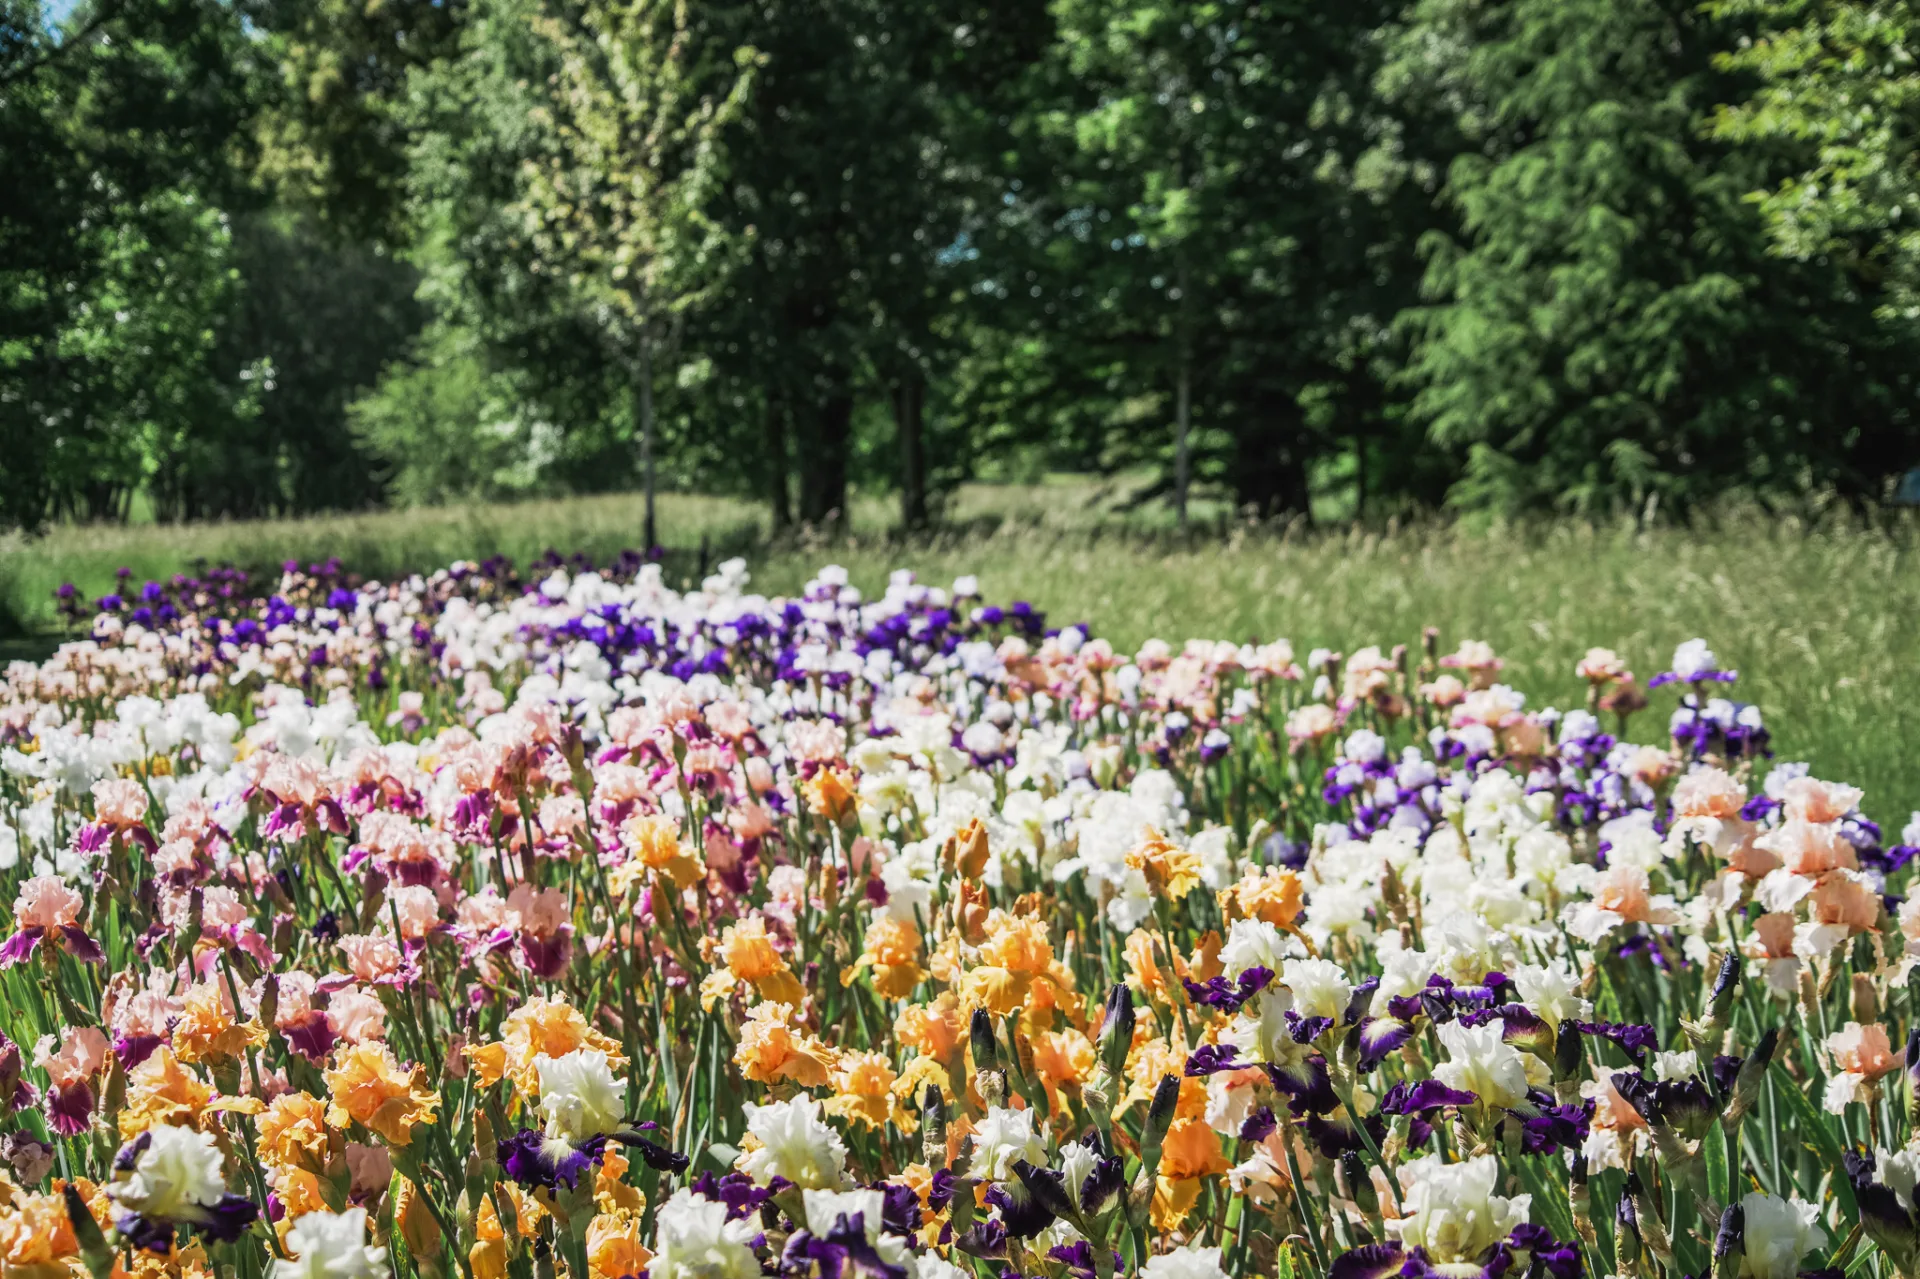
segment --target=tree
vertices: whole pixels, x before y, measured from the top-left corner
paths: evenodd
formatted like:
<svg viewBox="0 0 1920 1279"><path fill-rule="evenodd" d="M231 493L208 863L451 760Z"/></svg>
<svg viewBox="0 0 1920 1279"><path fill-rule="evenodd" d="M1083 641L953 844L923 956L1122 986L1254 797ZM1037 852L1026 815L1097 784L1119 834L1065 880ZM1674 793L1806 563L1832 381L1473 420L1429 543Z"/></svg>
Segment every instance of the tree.
<svg viewBox="0 0 1920 1279"><path fill-rule="evenodd" d="M535 332L565 329L589 338L602 354L597 376L619 371L631 389L646 505L644 537L655 544L655 389L657 356L693 308L724 286L740 250L709 212L726 165L719 135L742 108L752 85L756 53L716 35L717 7L694 14L685 0L607 3L602 0L490 0L470 26L462 51L430 88L440 125L427 133L424 192L461 245L462 286L499 346L529 351Z"/></svg>
<svg viewBox="0 0 1920 1279"><path fill-rule="evenodd" d="M252 111L251 51L238 13L215 0L96 0L73 11L57 28L33 0L0 0L0 202L0 441L9 461L0 471L0 522L31 527L55 517L121 517L167 447L206 419L243 419L255 409L258 385L241 378L247 364L217 359L217 322L233 298L230 229L221 205L232 190L229 162Z"/></svg>
<svg viewBox="0 0 1920 1279"><path fill-rule="evenodd" d="M1857 492L1879 482L1853 465L1864 442L1907 429L1885 337L1873 328L1870 303L1822 263L1795 264L1768 257L1757 216L1741 197L1754 186L1756 160L1701 137L1701 115L1725 87L1712 62L1728 33L1690 4L1657 0L1522 0L1498 6L1419 0L1398 36L1386 77L1389 95L1448 103L1466 145L1447 161L1447 196L1461 229L1428 236L1427 304L1405 312L1417 417L1465 463L1450 500L1468 507L1642 508L1653 501L1686 504L1734 486L1776 495L1802 492L1812 480L1839 476Z"/></svg>
<svg viewBox="0 0 1920 1279"><path fill-rule="evenodd" d="M1708 8L1720 20L1750 37L1718 55L1721 67L1753 78L1751 92L1735 95L1712 116L1713 134L1724 141L1769 149L1783 156L1785 171L1756 193L1780 252L1801 261L1831 257L1857 273L1868 288L1885 290L1884 318L1898 325L1910 324L1920 297L1920 41L1920 16L1908 5L1836 0L1720 0Z"/></svg>
<svg viewBox="0 0 1920 1279"><path fill-rule="evenodd" d="M388 250L404 248L407 238L405 201L416 128L408 97L416 75L427 74L456 52L469 12L467 0L245 0L245 11L264 36L263 47L275 70L255 127L259 142L256 173L280 199L331 231L337 239Z"/></svg>
<svg viewBox="0 0 1920 1279"><path fill-rule="evenodd" d="M1351 172L1366 140L1365 94L1378 53L1371 33L1393 4L1169 3L1061 0L1056 47L1027 104L1004 215L977 236L980 324L1023 334L1023 359L1044 360L1060 393L1042 400L1074 454L1110 465L1158 462L1178 520L1196 478L1230 485L1237 503L1264 516L1308 512L1311 470L1346 432L1355 438L1383 412L1378 354L1406 272L1394 269L1406 256L1385 216L1402 207L1363 188Z"/></svg>
<svg viewBox="0 0 1920 1279"><path fill-rule="evenodd" d="M204 411L186 422L158 453L147 486L157 518L255 517L377 505L385 496L386 475L379 458L360 446L348 423L348 405L377 380L385 364L406 348L425 317L414 295L417 273L375 247L326 234L299 214L261 210L233 216L227 262L232 277L212 321L214 366L244 373L251 397L247 414Z"/></svg>

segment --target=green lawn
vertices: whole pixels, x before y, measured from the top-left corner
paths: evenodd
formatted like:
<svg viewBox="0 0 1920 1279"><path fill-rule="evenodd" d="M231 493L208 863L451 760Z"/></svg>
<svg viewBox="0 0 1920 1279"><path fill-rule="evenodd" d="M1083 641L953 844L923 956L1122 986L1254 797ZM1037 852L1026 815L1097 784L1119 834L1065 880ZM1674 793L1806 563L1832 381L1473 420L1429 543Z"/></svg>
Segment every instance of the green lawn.
<svg viewBox="0 0 1920 1279"><path fill-rule="evenodd" d="M737 500L671 495L661 501L661 521L674 579L691 576L703 535L712 560L745 550L759 590L791 591L822 563L841 562L870 590L894 567L911 567L932 583L975 572L992 599L1028 598L1058 621L1085 620L1124 647L1149 637L1290 638L1299 649L1417 642L1422 626L1438 626L1448 647L1464 637L1487 639L1508 659L1507 678L1537 701L1575 705L1582 693L1571 667L1589 645L1615 647L1643 678L1663 669L1676 643L1699 634L1742 676L1737 694L1763 707L1782 758L1808 758L1820 773L1866 786L1869 811L1896 832L1920 801L1920 772L1907 758L1920 741L1920 720L1909 705L1920 692L1920 529L1903 519L1889 531L1739 516L1710 531L1662 529L1644 533L1570 523L1476 533L1448 528L1325 534L1220 528L1221 512L1208 508L1208 530L1183 540L1169 531L1162 511L1113 512L1120 488L1064 481L1029 487L967 488L954 499L950 531L905 543L887 530L888 506L877 501L856 504L853 536L764 542L760 513ZM335 555L373 576L503 552L522 560L549 547L606 556L637 541L639 499L621 496L249 524L61 529L35 541L0 542L0 584L17 617L44 626L52 587L70 577L92 592L106 588L122 563L143 577L185 568L198 559L258 564ZM1645 717L1634 735L1649 740L1665 728Z"/></svg>

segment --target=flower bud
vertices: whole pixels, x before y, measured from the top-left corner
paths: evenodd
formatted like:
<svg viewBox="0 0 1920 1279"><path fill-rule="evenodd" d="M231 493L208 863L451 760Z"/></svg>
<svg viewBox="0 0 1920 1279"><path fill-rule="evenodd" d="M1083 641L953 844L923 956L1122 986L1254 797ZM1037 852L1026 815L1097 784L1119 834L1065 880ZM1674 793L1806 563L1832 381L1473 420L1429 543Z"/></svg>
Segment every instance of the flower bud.
<svg viewBox="0 0 1920 1279"><path fill-rule="evenodd" d="M947 1157L947 1116L944 1098L938 1085L929 1083L925 1088L922 1105L923 1141L923 1157L929 1168L937 1171L945 1168Z"/></svg>
<svg viewBox="0 0 1920 1279"><path fill-rule="evenodd" d="M1735 1279L1739 1274L1744 1253L1745 1214L1742 1205L1734 1204L1727 1207L1721 1215L1713 1246L1713 1273L1717 1279Z"/></svg>
<svg viewBox="0 0 1920 1279"><path fill-rule="evenodd" d="M1584 1065L1583 1036L1570 1025L1563 1024L1559 1029L1554 1046L1554 1077L1558 1080L1570 1080L1582 1074Z"/></svg>
<svg viewBox="0 0 1920 1279"><path fill-rule="evenodd" d="M976 1069L990 1069L996 1066L998 1061L998 1045L990 1015L985 1008L976 1008L971 1015L969 1028L970 1044Z"/></svg>
<svg viewBox="0 0 1920 1279"><path fill-rule="evenodd" d="M1864 1026L1872 1025L1880 1020L1880 1004L1871 974L1857 971L1852 977L1850 996L1850 1008L1852 1019Z"/></svg>
<svg viewBox="0 0 1920 1279"><path fill-rule="evenodd" d="M264 1027L273 1028L276 1022L279 994L278 974L270 972L264 978L257 1010L257 1018Z"/></svg>
<svg viewBox="0 0 1920 1279"><path fill-rule="evenodd" d="M1730 1125L1739 1123L1757 1102L1766 1078L1766 1071L1776 1047L1779 1033L1777 1028L1769 1027L1762 1034L1753 1052L1742 1063L1736 1075L1731 1098L1724 1116L1724 1122Z"/></svg>
<svg viewBox="0 0 1920 1279"><path fill-rule="evenodd" d="M966 826L950 839L948 846L950 864L963 879L978 879L986 868L990 851L986 829L977 817L969 819Z"/></svg>
<svg viewBox="0 0 1920 1279"><path fill-rule="evenodd" d="M1356 1152L1348 1151L1341 1155L1341 1167L1348 1184L1349 1195L1363 1212L1371 1216L1377 1216L1379 1211L1379 1200L1372 1181L1370 1170Z"/></svg>
<svg viewBox="0 0 1920 1279"><path fill-rule="evenodd" d="M203 929L204 911L204 888L196 886L190 891L188 916L185 933L180 945L179 952L180 956L191 961Z"/></svg>
<svg viewBox="0 0 1920 1279"><path fill-rule="evenodd" d="M1007 1014L1003 1019L1003 1026L1007 1048L1007 1064L1020 1079L1023 1088L1036 1081L1033 1046L1030 1038L1021 1034L1019 1029L1021 1014L1018 1010Z"/></svg>
<svg viewBox="0 0 1920 1279"><path fill-rule="evenodd" d="M1709 996L1709 1013L1716 1017L1723 1016L1737 990L1740 981L1741 967L1737 953L1729 952L1723 959Z"/></svg>
<svg viewBox="0 0 1920 1279"><path fill-rule="evenodd" d="M1577 1231L1583 1238L1591 1239L1593 1231L1591 1219L1591 1193L1589 1183L1589 1164L1585 1153L1574 1151L1569 1169L1568 1188L1569 1206Z"/></svg>
<svg viewBox="0 0 1920 1279"><path fill-rule="evenodd" d="M3 1034L0 1034L0 1109L8 1108L19 1094L24 1065L23 1055L17 1044Z"/></svg>
<svg viewBox="0 0 1920 1279"><path fill-rule="evenodd" d="M1908 1121L1910 1131L1920 1129L1920 1024L1916 1024L1909 1032L1904 1057L1908 1082Z"/></svg>
<svg viewBox="0 0 1920 1279"><path fill-rule="evenodd" d="M1179 1077L1170 1074L1161 1077L1150 1104L1140 1146L1143 1171L1149 1178L1157 1174L1162 1144L1171 1126L1178 1104L1181 1081Z"/></svg>
<svg viewBox="0 0 1920 1279"><path fill-rule="evenodd" d="M82 1257L93 1279L107 1279L115 1271L116 1253L106 1242L102 1231L76 1187L70 1183L61 1186L68 1218Z"/></svg>
<svg viewBox="0 0 1920 1279"><path fill-rule="evenodd" d="M497 1162L497 1137L489 1113L483 1108L476 1108L474 1112L474 1139L477 1150L483 1158L489 1162Z"/></svg>
<svg viewBox="0 0 1920 1279"><path fill-rule="evenodd" d="M1004 1074L998 1069L999 1050L990 1015L984 1008L974 1010L970 1020L969 1036L974 1068L974 1086L989 1107L999 1105L1004 1100L1006 1084Z"/></svg>
<svg viewBox="0 0 1920 1279"><path fill-rule="evenodd" d="M1628 1193L1623 1193L1616 1206L1615 1215L1616 1252L1622 1267L1631 1271L1637 1270L1642 1249L1642 1240L1637 1210L1631 1190L1635 1178L1630 1173Z"/></svg>
<svg viewBox="0 0 1920 1279"><path fill-rule="evenodd" d="M1100 1062L1116 1077L1124 1073L1126 1058L1131 1048L1136 1021L1130 988L1121 982L1111 988L1107 998L1105 1012L1099 1034Z"/></svg>
<svg viewBox="0 0 1920 1279"><path fill-rule="evenodd" d="M418 1262L437 1259L444 1247L444 1238L436 1220L425 1202L418 1186L409 1179L396 1175L394 1218L411 1255Z"/></svg>
<svg viewBox="0 0 1920 1279"><path fill-rule="evenodd" d="M1670 1266L1672 1259L1671 1247L1659 1217L1659 1207L1649 1194L1637 1173L1630 1173L1626 1182L1623 1203L1630 1203L1633 1222L1633 1233L1640 1245L1662 1266Z"/></svg>

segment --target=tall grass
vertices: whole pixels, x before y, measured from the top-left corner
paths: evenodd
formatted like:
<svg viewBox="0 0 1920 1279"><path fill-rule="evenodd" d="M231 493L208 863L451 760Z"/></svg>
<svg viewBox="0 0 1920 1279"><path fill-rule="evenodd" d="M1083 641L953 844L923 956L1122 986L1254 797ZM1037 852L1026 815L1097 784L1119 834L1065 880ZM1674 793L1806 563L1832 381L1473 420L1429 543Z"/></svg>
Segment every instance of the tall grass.
<svg viewBox="0 0 1920 1279"><path fill-rule="evenodd" d="M607 558L640 542L642 502L638 495L618 494L504 504L478 504L264 521L237 521L174 525L89 525L58 527L35 539L14 535L0 540L0 606L28 631L52 625L52 591L68 580L95 594L111 588L118 568L131 568L135 582L190 570L198 564L274 569L285 560L322 561L332 556L366 576L383 578L464 559L506 555L522 563L550 549ZM669 494L658 499L662 539L673 546L697 546L704 537L724 545L740 545L759 534L752 507L724 498Z"/></svg>
<svg viewBox="0 0 1920 1279"><path fill-rule="evenodd" d="M1746 517L1707 531L1618 529L1569 524L1473 533L1447 527L1290 537L1248 533L1186 546L1168 539L1005 526L995 534L936 539L907 553L874 542L777 553L761 559L755 581L771 591L795 586L830 551L865 586L879 584L890 566L909 563L931 582L977 571L989 596L1030 598L1057 622L1088 620L1118 644L1131 646L1148 637L1290 638L1303 655L1309 646L1418 645L1422 627L1437 626L1449 648L1464 636L1490 641L1507 660L1506 679L1540 703L1577 706L1584 693L1572 667L1590 645L1617 649L1643 680L1665 668L1676 644L1695 635L1707 638L1725 664L1743 673L1734 694L1762 707L1783 758L1810 760L1822 774L1867 786L1870 811L1898 831L1920 794L1920 560L1913 528L1818 527ZM1664 728L1642 720L1634 736L1649 740Z"/></svg>
<svg viewBox="0 0 1920 1279"><path fill-rule="evenodd" d="M909 543L886 530L883 503L855 505L855 536L762 542L756 509L728 499L668 496L661 502L662 539L679 550L668 571L681 580L697 570L691 550L707 537L711 559L746 550L757 590L792 591L823 563L841 562L871 591L899 566L940 584L976 572L991 598L1027 598L1058 622L1086 620L1123 647L1150 637L1291 638L1298 649L1418 643L1423 626L1438 626L1448 647L1465 637L1489 640L1507 659L1506 679L1540 703L1579 704L1573 664L1593 644L1618 649L1643 679L1663 669L1676 643L1700 635L1742 676L1735 693L1759 704L1775 732L1776 751L1868 789L1868 809L1895 833L1920 802L1920 538L1909 521L1876 528L1732 516L1709 528L1644 530L1566 523L1474 532L1444 526L1322 534L1236 529L1182 539L1152 527L1158 515L1108 513L1092 485L962 490L950 508L951 530ZM606 556L637 541L639 499L621 496L249 524L61 530L41 539L0 544L0 579L16 613L30 624L45 624L50 590L68 577L97 592L123 563L144 578L203 560L259 564L333 556L376 576L501 552L522 560L550 548ZM1665 728L1642 719L1633 736L1652 740Z"/></svg>

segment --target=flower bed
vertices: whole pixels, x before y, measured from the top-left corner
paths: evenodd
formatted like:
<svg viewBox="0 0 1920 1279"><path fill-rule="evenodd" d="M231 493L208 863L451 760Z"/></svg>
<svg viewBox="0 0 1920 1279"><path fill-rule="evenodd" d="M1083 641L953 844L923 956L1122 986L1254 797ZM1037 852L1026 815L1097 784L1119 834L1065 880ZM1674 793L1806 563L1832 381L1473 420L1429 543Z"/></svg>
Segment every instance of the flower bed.
<svg viewBox="0 0 1920 1279"><path fill-rule="evenodd" d="M1585 707L1531 709L1485 644L1298 654L1288 642L1152 644L1126 656L1081 626L898 575L872 600L829 568L792 601L754 597L738 561L684 594L636 556L611 567L468 565L386 586L295 568L263 599L237 577L182 578L67 607L91 637L7 672L0 704L0 870L15 918L0 954L0 1095L9 1094L0 1245L6 1276L187 1274L742 1279L766 1274L883 1279L1446 1275L1913 1273L1920 1257L1909 1057L1920 918L1898 895L1916 838L1885 839L1851 788L1773 759L1769 729L1697 639L1643 686L1606 650L1587 654Z"/></svg>

